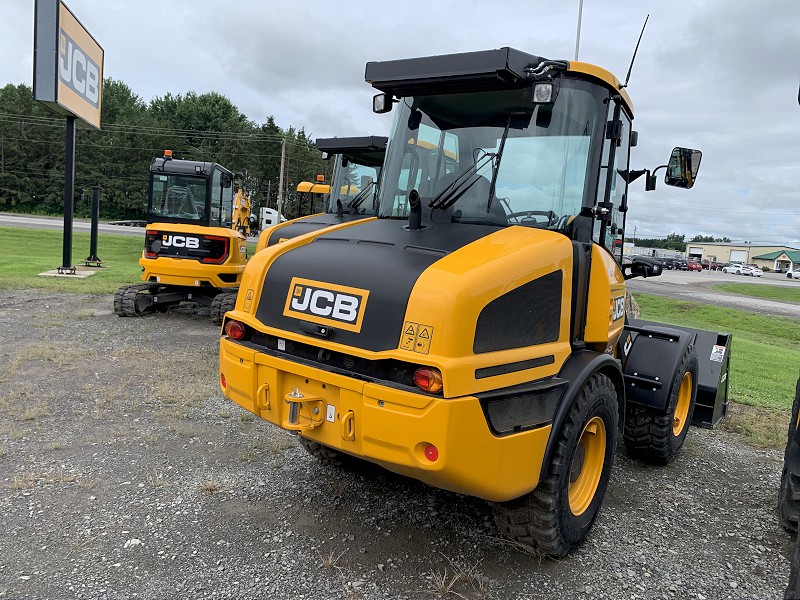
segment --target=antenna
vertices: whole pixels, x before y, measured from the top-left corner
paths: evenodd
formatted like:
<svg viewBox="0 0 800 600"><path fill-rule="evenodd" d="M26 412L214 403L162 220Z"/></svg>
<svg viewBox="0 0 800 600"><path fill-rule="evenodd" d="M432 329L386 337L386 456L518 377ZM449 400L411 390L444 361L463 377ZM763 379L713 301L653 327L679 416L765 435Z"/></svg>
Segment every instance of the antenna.
<svg viewBox="0 0 800 600"><path fill-rule="evenodd" d="M620 89L627 87L629 80L638 49L640 43L647 23L649 18L649 13L645 20L638 40L635 48L629 68L626 76L625 83L621 85Z"/></svg>
<svg viewBox="0 0 800 600"><path fill-rule="evenodd" d="M579 5L577 25L576 41L575 54L575 61L578 61L579 48L580 40L581 26L582 14L583 0L579 0Z"/></svg>

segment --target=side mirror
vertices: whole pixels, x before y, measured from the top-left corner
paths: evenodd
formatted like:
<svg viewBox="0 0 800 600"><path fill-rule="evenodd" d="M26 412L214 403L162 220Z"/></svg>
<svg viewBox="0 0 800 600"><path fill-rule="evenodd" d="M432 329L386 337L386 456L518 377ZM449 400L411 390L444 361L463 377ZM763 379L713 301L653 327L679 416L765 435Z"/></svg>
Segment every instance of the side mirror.
<svg viewBox="0 0 800 600"><path fill-rule="evenodd" d="M622 268L624 279L626 280L637 277L648 277L661 276L663 269L663 263L656 259L643 256L634 256L629 264L623 264Z"/></svg>
<svg viewBox="0 0 800 600"><path fill-rule="evenodd" d="M680 188L689 189L693 186L698 173L702 155L702 151L679 147L673 149L668 163L665 176L664 183L671 186Z"/></svg>
<svg viewBox="0 0 800 600"><path fill-rule="evenodd" d="M222 187L225 188L230 188L232 184L233 178L230 174L225 173L222 177Z"/></svg>

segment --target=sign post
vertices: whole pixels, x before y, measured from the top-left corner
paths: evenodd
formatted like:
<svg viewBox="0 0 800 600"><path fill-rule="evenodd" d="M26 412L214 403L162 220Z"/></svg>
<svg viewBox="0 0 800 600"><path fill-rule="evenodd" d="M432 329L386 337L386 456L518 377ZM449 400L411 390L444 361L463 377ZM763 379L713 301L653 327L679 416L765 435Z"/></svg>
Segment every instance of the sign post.
<svg viewBox="0 0 800 600"><path fill-rule="evenodd" d="M33 85L34 99L66 117L65 172L64 201L64 231L62 265L58 269L59 274L75 274L75 267L72 263L72 230L74 203L75 151L76 119L94 128L100 129L101 121L102 90L104 52L102 48L69 9L62 0L36 0L34 22L34 70Z"/></svg>

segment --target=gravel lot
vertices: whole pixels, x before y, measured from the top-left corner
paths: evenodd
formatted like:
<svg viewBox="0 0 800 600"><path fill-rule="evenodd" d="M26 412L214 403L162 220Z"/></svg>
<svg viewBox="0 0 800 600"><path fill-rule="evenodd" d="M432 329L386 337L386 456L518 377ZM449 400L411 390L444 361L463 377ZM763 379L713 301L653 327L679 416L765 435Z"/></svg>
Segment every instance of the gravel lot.
<svg viewBox="0 0 800 600"><path fill-rule="evenodd" d="M86 296L28 291L0 293L0 367L2 424L0 428L0 598L300 598L329 599L438 598L654 598L741 599L779 598L787 582L791 537L778 526L775 509L782 457L779 451L752 449L733 433L692 429L680 459L664 469L643 466L618 453L604 507L586 544L561 561L541 560L497 538L485 502L437 490L369 466L357 472L323 467L303 451L291 436L252 417L222 397L217 386L216 331L204 310L185 310L139 319L120 319L111 313L111 296Z"/></svg>

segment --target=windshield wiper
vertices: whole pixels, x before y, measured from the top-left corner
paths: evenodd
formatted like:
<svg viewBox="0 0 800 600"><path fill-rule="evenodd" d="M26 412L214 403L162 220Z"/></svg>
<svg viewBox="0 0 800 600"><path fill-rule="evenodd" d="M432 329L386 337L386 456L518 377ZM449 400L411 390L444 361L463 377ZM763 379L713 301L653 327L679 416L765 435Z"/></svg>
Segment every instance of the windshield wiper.
<svg viewBox="0 0 800 600"><path fill-rule="evenodd" d="M474 177L478 171L491 161L495 155L487 152L484 156L469 167L430 201L429 206L432 209L447 209L452 205L473 185L480 179L478 177Z"/></svg>
<svg viewBox="0 0 800 600"><path fill-rule="evenodd" d="M347 208L357 211L361 204L366 200L368 191L374 186L375 182L376 181L372 180L348 203Z"/></svg>
<svg viewBox="0 0 800 600"><path fill-rule="evenodd" d="M497 178L499 171L500 161L501 161L505 143L509 132L511 118L509 115L505 128L497 153L494 156L494 167L490 187L486 212L489 213L491 209L492 201L495 191Z"/></svg>

